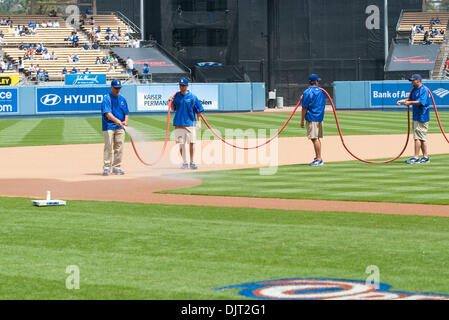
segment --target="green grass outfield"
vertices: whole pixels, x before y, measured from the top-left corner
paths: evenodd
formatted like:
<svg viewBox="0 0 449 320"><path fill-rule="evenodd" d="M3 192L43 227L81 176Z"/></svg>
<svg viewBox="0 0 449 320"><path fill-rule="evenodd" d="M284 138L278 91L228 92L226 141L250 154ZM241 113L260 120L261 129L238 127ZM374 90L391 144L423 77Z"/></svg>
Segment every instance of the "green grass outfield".
<svg viewBox="0 0 449 320"><path fill-rule="evenodd" d="M87 118L62 118L40 119L4 119L0 121L0 147L47 145L97 143L103 143L103 137L101 131L101 117L89 117ZM406 112L341 112L339 116L343 134L348 135L391 134L404 134L407 129ZM206 116L211 125L224 134L225 129L256 129L273 129L278 130L288 118L289 114L253 113L251 114L211 114ZM130 116L130 125L154 140L163 140L165 136L166 116ZM280 137L305 136L305 129L299 128L300 116L298 111L292 120ZM325 119L324 130L326 135L338 135L333 114L327 113ZM449 129L449 112L441 112L442 124ZM435 133L439 131L433 112L429 133ZM202 130L207 130L205 125Z"/></svg>
<svg viewBox="0 0 449 320"><path fill-rule="evenodd" d="M66 207L41 208L31 206L29 199L0 198L0 261L0 299L239 299L237 292L232 290L214 292L214 288L256 281L295 277L319 277L366 280L365 269L374 264L380 268L380 281L393 285L392 290L415 292L449 293L449 219L436 217L400 216L345 213L328 213L232 208L221 208L70 201ZM80 290L66 290L66 267L74 264L80 268Z"/></svg>
<svg viewBox="0 0 449 320"><path fill-rule="evenodd" d="M193 173L188 174L194 177L202 179L203 183L197 187L167 191L169 193L207 195L239 196L273 198L336 200L412 203L431 204L449 204L448 190L449 172L449 155L436 155L431 157L431 163L425 164L408 165L404 163L405 158L400 159L393 163L381 165L366 164L356 161L333 163L326 163L321 167L312 168L308 165L299 165L281 166L275 175L264 176L259 174L259 169L247 169L224 171Z"/></svg>

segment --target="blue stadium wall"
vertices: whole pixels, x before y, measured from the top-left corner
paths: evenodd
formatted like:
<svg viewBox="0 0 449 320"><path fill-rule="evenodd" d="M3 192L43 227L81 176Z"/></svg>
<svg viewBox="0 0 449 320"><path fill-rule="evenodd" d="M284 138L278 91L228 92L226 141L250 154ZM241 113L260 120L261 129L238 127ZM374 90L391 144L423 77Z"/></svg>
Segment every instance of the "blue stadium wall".
<svg viewBox="0 0 449 320"><path fill-rule="evenodd" d="M34 86L4 87L0 88L0 118L47 117L87 116L100 114L102 97L110 91L110 87L106 86ZM191 84L190 89L203 103L206 113L263 111L265 107L265 83L215 83L200 84ZM176 83L158 83L147 85L124 85L121 93L127 100L130 113L140 115L167 114L169 97L180 89Z"/></svg>

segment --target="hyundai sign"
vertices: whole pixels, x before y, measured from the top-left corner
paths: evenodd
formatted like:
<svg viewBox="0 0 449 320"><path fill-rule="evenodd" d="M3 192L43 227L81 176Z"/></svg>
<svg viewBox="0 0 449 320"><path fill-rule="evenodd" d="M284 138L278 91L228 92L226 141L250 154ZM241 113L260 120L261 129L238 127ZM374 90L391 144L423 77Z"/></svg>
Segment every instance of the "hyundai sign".
<svg viewBox="0 0 449 320"><path fill-rule="evenodd" d="M68 74L66 75L65 76L65 84L68 85L105 85L106 83L106 74Z"/></svg>
<svg viewBox="0 0 449 320"><path fill-rule="evenodd" d="M37 113L50 113L73 112L101 112L101 105L104 96L110 92L110 87L77 87L75 88L36 88L36 97Z"/></svg>
<svg viewBox="0 0 449 320"><path fill-rule="evenodd" d="M18 90L16 89L2 89L4 88L0 89L0 115L2 115L18 113Z"/></svg>

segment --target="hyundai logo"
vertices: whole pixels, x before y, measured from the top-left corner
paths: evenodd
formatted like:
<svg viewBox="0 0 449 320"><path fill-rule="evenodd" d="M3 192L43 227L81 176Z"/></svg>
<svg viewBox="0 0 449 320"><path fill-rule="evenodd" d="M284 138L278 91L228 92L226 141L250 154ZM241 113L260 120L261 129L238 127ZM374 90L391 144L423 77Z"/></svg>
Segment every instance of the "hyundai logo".
<svg viewBox="0 0 449 320"><path fill-rule="evenodd" d="M60 96L55 94L47 94L40 99L41 103L47 106L53 106L59 104L61 101L62 100Z"/></svg>

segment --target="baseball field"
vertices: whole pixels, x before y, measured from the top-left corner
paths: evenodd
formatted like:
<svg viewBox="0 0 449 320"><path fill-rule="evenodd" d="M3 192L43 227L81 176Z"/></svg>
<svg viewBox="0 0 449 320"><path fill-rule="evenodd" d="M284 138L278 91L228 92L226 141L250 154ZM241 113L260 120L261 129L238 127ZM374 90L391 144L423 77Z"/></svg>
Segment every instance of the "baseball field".
<svg viewBox="0 0 449 320"><path fill-rule="evenodd" d="M449 218L449 200L447 193L449 146L440 133L432 113L429 140L431 159L429 164L405 165L404 160L414 153L410 144L403 157L391 164L371 165L354 161L342 148L332 116L328 113L325 120L323 147L324 167L313 168L307 165L313 160L313 149L299 125L299 113L274 144L261 148L252 156L250 152L237 151L216 141L203 125L197 157L198 171L179 169L177 149L172 138L161 164L148 168L139 162L130 144L126 144L123 164L124 176L101 177L103 142L100 117L0 120L0 155L3 171L0 181L0 241L2 249L0 253L0 299L239 299L258 298L285 299L314 294L314 290L330 294L342 289L334 286L308 288L291 286L294 281L307 278L348 280L363 283L372 275L367 270L376 269L382 292L369 297L385 298L387 291L399 298L446 298L449 293ZM346 143L356 153L369 159L387 159L398 154L406 138L407 121L405 112L340 112L339 117ZM288 117L288 113L215 114L205 116L220 133L233 128L233 141L240 145L254 143L248 132L278 130ZM147 160L155 159L160 152L165 134L166 116L130 117L130 126L143 134L138 147ZM38 208L31 205L30 199L44 199L48 189L53 198L67 200L67 206ZM285 286L269 287L266 283L278 279L297 279ZM79 288L69 288L73 267L79 272ZM443 126L449 128L449 113L441 113ZM340 294L339 298L354 298L362 296Z"/></svg>

